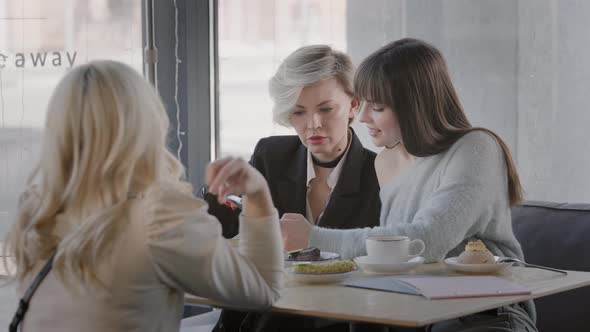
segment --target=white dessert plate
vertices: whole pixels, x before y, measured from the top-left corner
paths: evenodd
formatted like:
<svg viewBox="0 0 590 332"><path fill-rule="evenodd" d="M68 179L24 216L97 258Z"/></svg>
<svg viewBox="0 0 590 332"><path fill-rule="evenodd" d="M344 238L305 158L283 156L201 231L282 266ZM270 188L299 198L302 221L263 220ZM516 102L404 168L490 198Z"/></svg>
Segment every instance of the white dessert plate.
<svg viewBox="0 0 590 332"><path fill-rule="evenodd" d="M405 262L399 262L395 263L389 262L385 262L369 256L362 256L354 258L354 262L366 273L381 274L388 274L404 272L409 271L419 266L424 263L424 257L421 256L415 257Z"/></svg>
<svg viewBox="0 0 590 332"><path fill-rule="evenodd" d="M307 261L303 260L299 260L291 259L286 258L285 260L290 262L297 263L305 263L322 261L335 260L340 258L340 255L337 253L336 253L324 251L320 252L320 258L316 260Z"/></svg>
<svg viewBox="0 0 590 332"><path fill-rule="evenodd" d="M292 280L300 283L311 284L339 283L354 275L356 271L353 271L341 273L313 274L299 273L293 272L293 267L287 269L288 274Z"/></svg>
<svg viewBox="0 0 590 332"><path fill-rule="evenodd" d="M493 273L497 273L502 271L512 265L514 263L507 262L503 263L483 264L467 264L459 263L458 257L451 257L444 260L444 264L450 269L458 272L465 273L480 274ZM499 258L498 256L494 256L497 262Z"/></svg>

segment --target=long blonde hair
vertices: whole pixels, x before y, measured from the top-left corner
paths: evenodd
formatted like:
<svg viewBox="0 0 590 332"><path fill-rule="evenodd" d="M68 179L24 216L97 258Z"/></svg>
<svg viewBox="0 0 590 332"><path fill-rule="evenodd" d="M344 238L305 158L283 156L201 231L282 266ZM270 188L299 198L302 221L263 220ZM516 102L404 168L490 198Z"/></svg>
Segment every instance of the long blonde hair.
<svg viewBox="0 0 590 332"><path fill-rule="evenodd" d="M36 264L47 259L56 251L54 267L61 277L70 277L84 284L100 282L96 272L97 265L108 253L124 220L128 220L130 200L129 195L148 191L155 183L167 183L187 190L187 184L181 180L185 171L181 164L166 148L166 138L169 122L161 101L153 89L136 71L124 64L112 61L96 61L73 69L58 84L49 102L41 158L29 179L28 188L21 197L16 221L8 235L4 250L7 255L14 255L16 262L16 279L22 281ZM64 216L74 226L60 237L55 233L58 217Z"/></svg>

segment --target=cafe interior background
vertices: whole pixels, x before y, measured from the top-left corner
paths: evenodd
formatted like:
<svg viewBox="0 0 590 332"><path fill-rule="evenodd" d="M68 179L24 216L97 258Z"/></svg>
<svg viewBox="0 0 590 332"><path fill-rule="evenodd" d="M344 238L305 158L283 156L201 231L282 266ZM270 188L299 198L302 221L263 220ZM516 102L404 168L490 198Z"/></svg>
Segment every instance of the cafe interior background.
<svg viewBox="0 0 590 332"><path fill-rule="evenodd" d="M56 83L71 67L96 59L112 59L124 62L141 71L155 84L164 101L171 120L170 148L184 163L190 180L197 189L201 184L204 165L213 158L229 155L249 157L258 139L265 136L294 133L289 129L273 124L271 120L271 103L267 90L267 81L283 58L301 45L325 43L350 54L356 63L381 45L406 36L424 39L442 50L449 63L451 73L467 113L474 125L482 125L495 131L506 140L518 165L528 200L590 203L590 154L588 150L590 114L587 109L587 89L590 84L590 36L587 19L590 15L590 1L526 0L155 0L0 0L0 237L4 236L14 217L17 198L39 154L48 99ZM0 323L6 323L16 303L9 288L0 288ZM363 125L356 121L353 126L366 146L375 150Z"/></svg>

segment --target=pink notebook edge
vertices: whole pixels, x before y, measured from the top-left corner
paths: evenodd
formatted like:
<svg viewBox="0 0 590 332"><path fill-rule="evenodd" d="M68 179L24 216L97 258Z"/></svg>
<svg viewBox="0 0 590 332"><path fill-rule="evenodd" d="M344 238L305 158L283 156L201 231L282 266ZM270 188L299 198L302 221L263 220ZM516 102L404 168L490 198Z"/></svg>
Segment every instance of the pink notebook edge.
<svg viewBox="0 0 590 332"><path fill-rule="evenodd" d="M406 277L396 279L417 290L421 295L430 300L445 299L475 298L488 297L512 296L525 295L529 295L533 292L524 286L513 281L493 276L425 276L421 275L416 277ZM481 283L486 280L492 281L507 287L499 290L497 288L491 289L486 289L477 292L465 291L461 292L460 289L453 294L444 293L432 293L421 284L421 282L425 281L433 280L452 281L465 281L474 280Z"/></svg>

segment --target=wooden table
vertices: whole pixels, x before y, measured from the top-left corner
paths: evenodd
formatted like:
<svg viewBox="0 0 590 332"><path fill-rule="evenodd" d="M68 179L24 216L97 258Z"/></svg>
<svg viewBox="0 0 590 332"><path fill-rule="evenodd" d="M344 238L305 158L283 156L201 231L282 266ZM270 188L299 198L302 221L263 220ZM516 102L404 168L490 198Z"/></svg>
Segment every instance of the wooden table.
<svg viewBox="0 0 590 332"><path fill-rule="evenodd" d="M590 272L568 271L568 276L548 271L530 268L514 267L499 276L516 282L525 286L532 291L532 295L518 296L439 300L430 300L417 296L349 287L336 284L320 285L304 285L288 280L280 298L271 310L275 312L356 322L367 322L388 325L413 327L422 326L503 306L590 285ZM422 266L413 273L417 274L448 275L458 275L449 271L441 264L428 264ZM186 303L210 305L216 307L225 307L224 305L204 298L187 296ZM373 276L359 272L354 278L364 278Z"/></svg>

